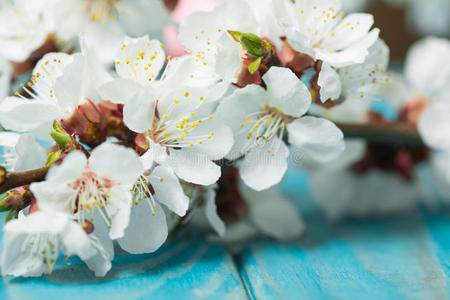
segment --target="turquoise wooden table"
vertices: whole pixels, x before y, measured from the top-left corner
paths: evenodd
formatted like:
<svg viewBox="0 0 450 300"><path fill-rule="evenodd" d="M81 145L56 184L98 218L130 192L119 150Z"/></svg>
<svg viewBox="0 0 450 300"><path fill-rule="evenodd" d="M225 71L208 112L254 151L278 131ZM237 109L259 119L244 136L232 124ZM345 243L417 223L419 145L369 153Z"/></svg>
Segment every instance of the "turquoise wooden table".
<svg viewBox="0 0 450 300"><path fill-rule="evenodd" d="M306 232L298 241L283 243L262 239L252 242L238 255L232 255L222 246L208 244L198 238L180 237L164 247L155 255L130 256L119 252L114 260L113 268L106 278L96 278L78 260L69 261L70 265L56 271L49 277L30 279L4 279L0 286L0 299L178 299L391 299L448 299L450 294L450 211L428 212L422 211L399 217L365 220L349 220L336 224L327 223L314 206L306 188L307 178L293 168L288 174L283 186L286 195L293 197L305 216L308 226Z"/></svg>

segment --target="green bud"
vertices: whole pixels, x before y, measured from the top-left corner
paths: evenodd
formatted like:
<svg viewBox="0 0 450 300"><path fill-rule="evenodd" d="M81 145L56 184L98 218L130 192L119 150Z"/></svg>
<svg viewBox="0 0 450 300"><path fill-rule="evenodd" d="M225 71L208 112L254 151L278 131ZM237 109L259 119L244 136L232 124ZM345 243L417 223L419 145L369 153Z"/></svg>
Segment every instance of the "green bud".
<svg viewBox="0 0 450 300"><path fill-rule="evenodd" d="M50 132L50 134L53 139L58 145L61 149L66 149L67 145L72 145L73 143L72 138L66 133L54 132Z"/></svg>
<svg viewBox="0 0 450 300"><path fill-rule="evenodd" d="M54 163L55 162L59 159L62 153L62 150L60 150L53 152L49 153L48 157L47 158L46 165L47 167Z"/></svg>
<svg viewBox="0 0 450 300"><path fill-rule="evenodd" d="M251 74L254 74L259 68L261 64L262 58L263 57L259 57L258 59L253 62L249 65L248 69Z"/></svg>
<svg viewBox="0 0 450 300"><path fill-rule="evenodd" d="M264 56L263 46L263 42L261 38L254 34L250 33L243 33L241 39L241 44L248 54L254 57L259 57Z"/></svg>

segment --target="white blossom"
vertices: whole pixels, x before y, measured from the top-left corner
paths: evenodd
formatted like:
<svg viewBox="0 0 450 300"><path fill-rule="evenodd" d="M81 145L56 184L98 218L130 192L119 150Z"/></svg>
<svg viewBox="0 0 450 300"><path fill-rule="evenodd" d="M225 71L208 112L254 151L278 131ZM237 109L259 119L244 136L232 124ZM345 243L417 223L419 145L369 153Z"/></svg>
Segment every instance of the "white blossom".
<svg viewBox="0 0 450 300"><path fill-rule="evenodd" d="M9 1L2 1L0 4L0 45L0 55L11 61L18 62L26 61L32 53L43 45L47 38L47 35L53 30L53 19L51 15L52 11L49 7L50 0L35 1L19 0L13 0Z"/></svg>
<svg viewBox="0 0 450 300"><path fill-rule="evenodd" d="M373 24L373 15L362 13L355 13L345 16L342 11L342 1L338 0L329 0L321 1L305 0L293 2L289 0L283 0L281 1L273 1L277 15L284 29L288 43L297 51L308 54L315 59L323 61L335 67L341 67L363 63L368 53L368 48L377 40L379 32L377 28L370 30Z"/></svg>
<svg viewBox="0 0 450 300"><path fill-rule="evenodd" d="M318 160L324 161L335 158L343 149L343 134L334 124L327 120L304 115L308 110L311 104L311 96L307 88L289 69L276 67L272 67L263 77L267 90L260 86L252 85L237 90L230 96L224 99L218 108L218 114L223 121L232 128L235 140L232 150L228 153L228 158L233 159L244 156L239 168L241 177L246 184L257 190L262 190L279 183L287 169L287 159L289 151L283 139L285 131L287 132L289 143L304 153Z"/></svg>

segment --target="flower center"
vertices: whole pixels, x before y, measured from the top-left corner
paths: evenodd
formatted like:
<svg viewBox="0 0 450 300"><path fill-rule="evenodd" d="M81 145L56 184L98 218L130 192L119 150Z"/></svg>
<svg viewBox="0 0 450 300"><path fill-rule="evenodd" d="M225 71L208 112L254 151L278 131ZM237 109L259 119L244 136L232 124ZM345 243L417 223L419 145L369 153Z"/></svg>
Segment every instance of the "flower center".
<svg viewBox="0 0 450 300"><path fill-rule="evenodd" d="M116 18L115 11L115 4L120 0L85 0L85 6L84 11L89 18L91 22L94 22L106 19L110 19L112 20Z"/></svg>
<svg viewBox="0 0 450 300"><path fill-rule="evenodd" d="M79 223L83 226L88 226L90 222L94 222L93 218L94 208L98 211L106 223L108 227L110 226L111 214L109 196L111 188L117 184L117 183L107 179L98 177L94 172L88 170L84 172L83 176L71 184L70 187L76 191L73 197L69 198L69 204Z"/></svg>
<svg viewBox="0 0 450 300"><path fill-rule="evenodd" d="M200 118L196 117L194 112L190 113L191 118L187 117L180 117L172 119L171 120L170 115L175 109L180 100L174 99L174 101L168 109L166 114L154 118L152 129L143 134L148 138L152 140L153 142L165 147L179 149L186 147L193 147L196 145L200 145L205 141L211 139L214 134L214 130L206 133L202 130L196 130L199 125L213 119L213 116L204 117ZM183 100L187 102L191 100Z"/></svg>
<svg viewBox="0 0 450 300"><path fill-rule="evenodd" d="M255 147L259 148L264 146L268 147L267 151L272 153L273 156L277 152L281 144L285 129L286 124L292 122L294 118L284 114L276 108L266 105L263 110L250 114L245 117L245 122L240 124L242 128L241 134L248 130L247 139L247 143L242 147L240 155L246 155L249 150Z"/></svg>
<svg viewBox="0 0 450 300"><path fill-rule="evenodd" d="M59 245L58 241L57 236L48 234L33 234L28 237L26 241L22 246L21 251L25 257L29 252L33 256L40 257L41 261L45 264L50 272L51 272L58 256L59 252ZM31 265L27 267L32 270L35 266Z"/></svg>
<svg viewBox="0 0 450 300"><path fill-rule="evenodd" d="M140 202L144 200L147 201L147 202L150 207L152 211L152 215L155 215L156 205L156 204L155 200L153 196L155 192L152 186L146 177L141 175L133 186L131 190L131 191L133 195L133 205L138 206Z"/></svg>

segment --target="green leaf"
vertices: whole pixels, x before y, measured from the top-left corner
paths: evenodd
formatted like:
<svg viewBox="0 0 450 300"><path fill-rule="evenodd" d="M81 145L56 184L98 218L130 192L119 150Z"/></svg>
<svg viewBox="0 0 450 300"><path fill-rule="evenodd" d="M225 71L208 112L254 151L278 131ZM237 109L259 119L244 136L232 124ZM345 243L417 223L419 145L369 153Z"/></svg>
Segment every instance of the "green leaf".
<svg viewBox="0 0 450 300"><path fill-rule="evenodd" d="M66 133L54 132L50 132L50 134L53 139L58 145L60 148L64 149L68 146L66 145L72 145L73 143L72 138Z"/></svg>
<svg viewBox="0 0 450 300"><path fill-rule="evenodd" d="M47 158L46 165L47 167L54 163L55 162L59 159L62 153L62 150L60 150L53 152L49 153L48 157Z"/></svg>
<svg viewBox="0 0 450 300"><path fill-rule="evenodd" d="M261 64L262 58L263 57L259 57L258 59L253 62L249 65L248 69L251 74L254 74L259 68Z"/></svg>

